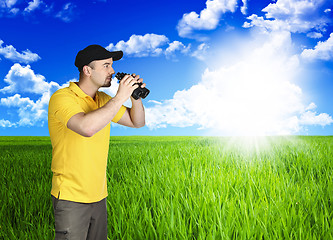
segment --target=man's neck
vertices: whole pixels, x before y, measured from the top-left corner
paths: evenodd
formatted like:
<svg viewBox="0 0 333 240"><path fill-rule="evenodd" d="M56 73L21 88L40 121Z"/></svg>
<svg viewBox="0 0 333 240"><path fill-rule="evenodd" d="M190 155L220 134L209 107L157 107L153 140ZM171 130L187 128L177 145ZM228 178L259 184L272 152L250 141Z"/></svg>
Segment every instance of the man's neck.
<svg viewBox="0 0 333 240"><path fill-rule="evenodd" d="M94 99L95 95L99 88L98 88L92 84L91 83L89 80L84 80L80 79L78 83L77 81L77 84L82 91L93 99Z"/></svg>

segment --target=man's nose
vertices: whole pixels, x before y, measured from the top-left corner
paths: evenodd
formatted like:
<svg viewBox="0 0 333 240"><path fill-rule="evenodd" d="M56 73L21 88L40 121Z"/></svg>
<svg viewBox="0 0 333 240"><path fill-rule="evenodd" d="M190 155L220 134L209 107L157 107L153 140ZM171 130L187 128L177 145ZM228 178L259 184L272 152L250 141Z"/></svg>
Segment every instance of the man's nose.
<svg viewBox="0 0 333 240"><path fill-rule="evenodd" d="M110 74L114 74L115 72L113 68L111 66L110 70Z"/></svg>

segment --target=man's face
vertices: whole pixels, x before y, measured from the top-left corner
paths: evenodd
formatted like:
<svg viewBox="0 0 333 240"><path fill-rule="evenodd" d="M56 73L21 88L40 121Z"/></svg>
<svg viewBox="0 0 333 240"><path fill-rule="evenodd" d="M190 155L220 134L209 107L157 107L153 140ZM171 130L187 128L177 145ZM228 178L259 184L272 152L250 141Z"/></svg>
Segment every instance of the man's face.
<svg viewBox="0 0 333 240"><path fill-rule="evenodd" d="M99 87L110 87L111 85L112 76L115 72L113 68L112 67L113 62L112 57L108 59L100 60L96 60L90 63L89 65L91 69L91 78L94 83Z"/></svg>

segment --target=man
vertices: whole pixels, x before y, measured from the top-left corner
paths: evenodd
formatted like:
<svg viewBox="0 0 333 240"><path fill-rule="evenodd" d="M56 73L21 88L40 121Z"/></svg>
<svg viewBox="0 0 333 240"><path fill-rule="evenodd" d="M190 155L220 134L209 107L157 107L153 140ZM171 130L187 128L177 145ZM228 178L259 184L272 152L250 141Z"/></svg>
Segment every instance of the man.
<svg viewBox="0 0 333 240"><path fill-rule="evenodd" d="M115 73L112 66L113 62L122 59L123 51L110 52L98 45L91 45L78 52L74 62L80 73L79 82L70 82L69 87L58 90L52 96L49 103L48 122L51 141L53 147L51 168L53 172L51 193L55 219L55 239L92 239L96 240L107 239L107 209L106 205L107 189L106 169L109 145L110 129L110 122L113 121L125 126L137 128L145 126L145 114L141 99L135 100L131 95L134 89L139 87L137 83L144 81L137 75L127 75L120 81L118 91L113 98L106 94L97 90L101 87L110 87L112 76ZM122 105L130 96L131 98L133 108L127 108ZM145 88L145 83L140 86Z"/></svg>

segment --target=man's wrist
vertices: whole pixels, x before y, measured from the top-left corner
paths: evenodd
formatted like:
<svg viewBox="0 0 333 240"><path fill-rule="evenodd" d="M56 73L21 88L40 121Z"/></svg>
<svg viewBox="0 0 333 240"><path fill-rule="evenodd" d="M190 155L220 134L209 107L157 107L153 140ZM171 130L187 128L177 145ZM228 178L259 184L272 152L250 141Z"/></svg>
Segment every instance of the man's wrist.
<svg viewBox="0 0 333 240"><path fill-rule="evenodd" d="M117 95L110 100L116 105L120 105L120 107L123 103L123 101L118 97L117 96Z"/></svg>
<svg viewBox="0 0 333 240"><path fill-rule="evenodd" d="M132 97L130 97L132 104L136 105L134 104L141 104L142 103L142 99L141 98L135 99L131 96Z"/></svg>

